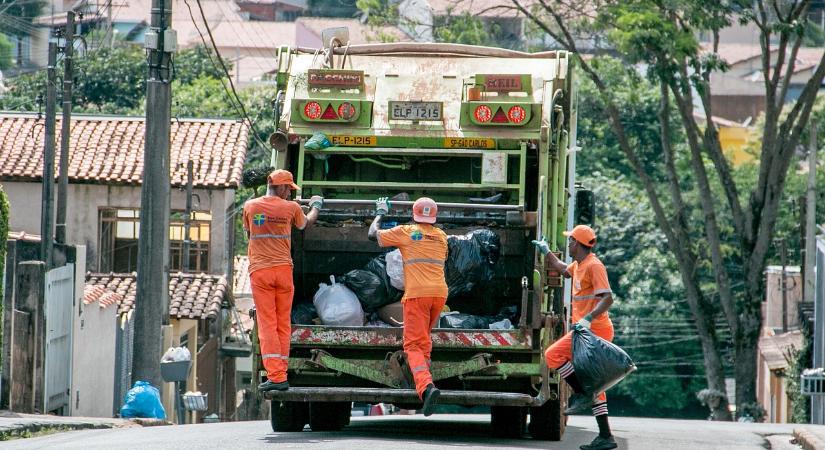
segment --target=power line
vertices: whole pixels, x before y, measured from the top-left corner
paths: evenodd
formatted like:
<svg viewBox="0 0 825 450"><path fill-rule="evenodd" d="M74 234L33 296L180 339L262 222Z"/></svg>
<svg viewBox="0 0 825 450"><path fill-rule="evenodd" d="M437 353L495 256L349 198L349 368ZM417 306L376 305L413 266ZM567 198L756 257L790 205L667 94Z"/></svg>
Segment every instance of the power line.
<svg viewBox="0 0 825 450"><path fill-rule="evenodd" d="M230 74L220 54L208 23L200 0L196 0L205 27L208 34L217 58L229 82L233 94L242 112L243 118L249 123L253 137L263 149L267 149L267 146L261 141L254 123L249 117L243 104L238 95Z"/></svg>

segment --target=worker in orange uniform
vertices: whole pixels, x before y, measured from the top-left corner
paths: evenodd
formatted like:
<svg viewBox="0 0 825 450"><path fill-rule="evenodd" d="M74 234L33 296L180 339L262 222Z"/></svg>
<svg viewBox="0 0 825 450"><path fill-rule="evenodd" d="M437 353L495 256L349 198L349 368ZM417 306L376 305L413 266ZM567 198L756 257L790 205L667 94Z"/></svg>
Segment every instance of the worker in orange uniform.
<svg viewBox="0 0 825 450"><path fill-rule="evenodd" d="M401 253L404 266L405 291L402 299L403 309L403 348L416 385L416 390L423 403L422 410L425 416L431 415L437 402L440 392L433 383L430 367L430 360L432 347L431 330L439 319L447 298L448 292L444 271L448 250L446 235L442 230L433 226L436 221L437 205L431 198L422 197L415 201L413 207L413 216L414 224L397 226L387 230L379 230L382 217L390 211L390 202L385 196L376 201L376 217L369 230L368 237L382 247L397 247Z"/></svg>
<svg viewBox="0 0 825 450"><path fill-rule="evenodd" d="M316 222L323 203L323 197L314 196L309 200L310 211L306 216L298 203L290 200L292 191L301 189L293 182L293 176L289 171L280 169L272 172L268 178L267 195L247 201L243 208L243 226L249 239L248 250L250 281L255 305L262 360L267 373L267 380L257 386L259 391L288 390L287 373L291 331L291 310L294 292L291 251L291 233L293 227L302 230Z"/></svg>
<svg viewBox="0 0 825 450"><path fill-rule="evenodd" d="M612 341L614 334L613 325L608 315L608 310L614 302L605 267L592 251L596 241L595 232L588 225L578 225L564 235L569 237L568 251L574 262L568 265L563 263L552 253L546 240L532 241L546 257L551 268L561 273L567 278L572 278L572 321L575 322L574 328L586 328L607 341ZM545 359L548 366L558 372L574 391L565 414L570 415L591 408L599 427L599 434L590 444L581 446L581 450L607 450L617 448L616 443L609 426L606 397L603 391L594 398L583 393L583 389L572 364L572 331L555 342L545 351Z"/></svg>

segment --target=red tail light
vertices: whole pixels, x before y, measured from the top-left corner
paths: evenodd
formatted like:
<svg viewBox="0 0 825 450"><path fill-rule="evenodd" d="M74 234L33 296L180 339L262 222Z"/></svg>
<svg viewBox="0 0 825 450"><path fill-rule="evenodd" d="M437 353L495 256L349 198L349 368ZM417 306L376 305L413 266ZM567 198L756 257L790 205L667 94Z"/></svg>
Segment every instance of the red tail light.
<svg viewBox="0 0 825 450"><path fill-rule="evenodd" d="M477 121L482 123L489 122L492 118L492 111L490 107L486 105L479 105L474 112L474 116Z"/></svg>
<svg viewBox="0 0 825 450"><path fill-rule="evenodd" d="M356 110L354 106L350 103L346 102L341 104L338 108L338 115L341 119L346 120L351 120L355 116Z"/></svg>
<svg viewBox="0 0 825 450"><path fill-rule="evenodd" d="M518 124L524 121L526 117L526 110L522 107L517 105L509 108L508 115L509 121L513 123Z"/></svg>
<svg viewBox="0 0 825 450"><path fill-rule="evenodd" d="M503 110L500 106L494 116L493 115L492 122L495 123L509 123L508 119Z"/></svg>
<svg viewBox="0 0 825 450"><path fill-rule="evenodd" d="M327 120L337 120L338 118L334 109L332 105L328 105L320 119Z"/></svg>
<svg viewBox="0 0 825 450"><path fill-rule="evenodd" d="M317 102L308 102L305 106L304 111L307 118L312 120L316 120L320 118L322 114L322 109L321 105Z"/></svg>

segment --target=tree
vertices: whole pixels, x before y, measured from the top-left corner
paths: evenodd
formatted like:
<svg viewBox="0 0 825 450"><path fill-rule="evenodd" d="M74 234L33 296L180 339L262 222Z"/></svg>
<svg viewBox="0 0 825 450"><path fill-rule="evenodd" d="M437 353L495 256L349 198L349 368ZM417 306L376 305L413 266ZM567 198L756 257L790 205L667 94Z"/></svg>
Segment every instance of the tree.
<svg viewBox="0 0 825 450"><path fill-rule="evenodd" d="M604 35L629 63L645 63L649 77L659 85L661 102L659 122L663 158L659 165L666 175L666 182L659 183L646 171L643 157L622 121L620 106L595 64L579 57L580 68L597 88L619 147L643 188L679 269L687 300L702 347L708 387L725 394L724 369L713 318L720 309L733 335L737 410L746 411L756 403L756 366L757 346L761 323L760 307L763 290L762 275L774 235L782 196L795 151L809 120L816 93L825 75L825 56L819 62L795 103L786 106L788 86L804 36L803 17L813 2L809 0L771 0L712 2L693 0L674 2L643 0L586 2L589 8L583 10L578 0L532 3L520 0L512 0L507 7L519 11L553 38L561 48L578 54L580 43L594 34ZM722 149L712 116L710 74L725 70L726 64L718 57L719 31L735 21L754 24L759 30L759 41L763 49L761 73L766 99L756 185L745 189L737 184ZM691 179L680 179L676 170L677 150L672 143L672 102L677 107L677 116L688 143L685 156L689 163ZM700 277L703 266L712 268L715 297L704 294ZM702 30L711 32L714 40L710 52L703 52L695 36ZM723 240L726 231L734 235L735 251L726 253ZM714 414L719 419L731 418L724 399ZM693 107L698 101L703 107L696 118ZM713 183L721 188L721 198L714 195ZM722 210L726 210L728 222L720 223ZM695 189L696 195L686 196L688 188Z"/></svg>
<svg viewBox="0 0 825 450"><path fill-rule="evenodd" d="M45 0L0 0L0 28L6 34L17 38L17 56L16 61L18 66L22 65L23 61L23 39L33 34L37 28L33 23L34 19L40 15L42 9L46 4Z"/></svg>
<svg viewBox="0 0 825 450"><path fill-rule="evenodd" d="M0 34L0 70L5 70L11 68L13 63L12 52L13 51L11 43L5 35Z"/></svg>
<svg viewBox="0 0 825 450"><path fill-rule="evenodd" d="M352 18L358 13L358 9L356 6L356 0L309 0L308 5L308 15L318 17L339 17Z"/></svg>

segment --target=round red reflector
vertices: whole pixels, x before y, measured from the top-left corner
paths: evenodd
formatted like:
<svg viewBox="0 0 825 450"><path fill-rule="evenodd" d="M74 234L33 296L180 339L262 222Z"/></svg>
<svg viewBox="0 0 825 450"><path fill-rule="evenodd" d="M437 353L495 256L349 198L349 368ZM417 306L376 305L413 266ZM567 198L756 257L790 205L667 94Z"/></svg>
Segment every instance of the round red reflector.
<svg viewBox="0 0 825 450"><path fill-rule="evenodd" d="M341 104L338 108L338 114L341 119L347 120L351 120L355 115L356 111L354 106L350 103L345 102Z"/></svg>
<svg viewBox="0 0 825 450"><path fill-rule="evenodd" d="M312 120L316 120L320 118L322 114L322 109L321 105L317 102L308 102L305 106L304 111L307 118Z"/></svg>
<svg viewBox="0 0 825 450"><path fill-rule="evenodd" d="M492 111L490 107L486 105L480 105L475 109L474 113L475 119L479 122L489 122L492 118Z"/></svg>
<svg viewBox="0 0 825 450"><path fill-rule="evenodd" d="M510 122L518 124L524 121L526 117L526 112L524 108L517 105L510 108L508 112L508 117Z"/></svg>

